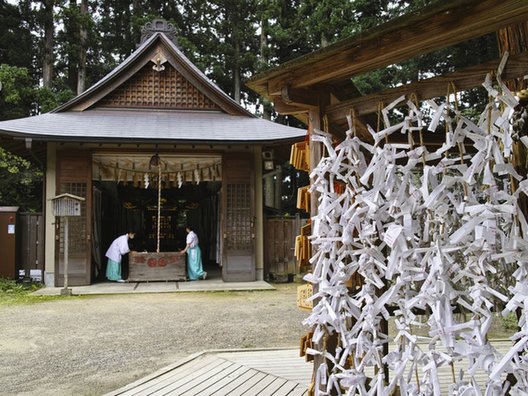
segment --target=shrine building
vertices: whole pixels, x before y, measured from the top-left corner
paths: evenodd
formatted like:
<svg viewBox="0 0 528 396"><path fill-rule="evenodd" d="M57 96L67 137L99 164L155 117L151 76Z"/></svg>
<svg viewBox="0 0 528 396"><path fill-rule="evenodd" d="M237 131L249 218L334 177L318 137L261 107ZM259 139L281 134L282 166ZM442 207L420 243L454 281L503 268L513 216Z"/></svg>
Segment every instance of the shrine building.
<svg viewBox="0 0 528 396"><path fill-rule="evenodd" d="M185 224L191 224L199 237L205 269L220 268L223 281L248 281L264 279L264 259L263 160L278 146L286 147L304 138L306 131L257 118L232 99L205 76L181 51L174 38L174 28L161 19L146 25L140 45L132 54L104 78L81 94L49 113L25 118L0 122L0 135L3 147L14 152L26 151L45 168L44 207L45 237L44 282L49 286L62 286L64 277L64 231L61 218L53 216L52 198L66 193L83 198L80 216L69 218L68 259L69 285L88 285L103 279L106 265L105 253L112 240L133 228L139 234L137 250L149 252L177 252L185 247Z"/></svg>

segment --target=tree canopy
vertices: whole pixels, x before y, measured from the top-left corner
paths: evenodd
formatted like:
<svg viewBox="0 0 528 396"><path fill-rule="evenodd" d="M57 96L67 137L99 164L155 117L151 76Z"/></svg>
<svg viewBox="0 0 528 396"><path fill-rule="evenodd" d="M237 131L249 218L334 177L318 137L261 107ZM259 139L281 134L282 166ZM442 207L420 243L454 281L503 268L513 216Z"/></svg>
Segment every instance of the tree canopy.
<svg viewBox="0 0 528 396"><path fill-rule="evenodd" d="M194 0L20 0L16 2L0 0L0 82L3 87L0 91L0 120L22 117L46 112L65 102L97 82L134 51L140 40L141 28L148 22L156 18L163 18L176 27L178 43L187 57L213 81L234 99L263 117L279 122L292 123L288 118L275 115L272 105L245 86L244 81L253 75L346 37L359 33L403 14L416 11L440 0ZM353 78L360 93L365 94L447 71L454 68L496 57L497 46L493 35L458 45L454 48L408 60L404 63ZM466 93L465 102L472 104L486 102L486 97L476 92Z"/></svg>
<svg viewBox="0 0 528 396"><path fill-rule="evenodd" d="M210 78L236 100L251 108L262 103L255 93L244 86L244 81L254 74L341 39L361 32L398 16L427 6L433 0L352 0L348 1L326 0L152 0L42 0L38 1L20 0L16 5L0 0L0 16L3 22L0 28L0 64L24 68L30 80L25 83L33 86L33 106L25 105L25 114L48 111L52 105L61 103L97 82L133 52L139 42L142 26L155 18L164 18L177 28L179 44L186 55ZM461 45L458 50L448 56L444 53L428 55L409 62L399 68L380 71L357 78L358 89L363 93L396 85L422 75L469 62L471 58L489 55L490 50L496 54L496 45L485 38L476 45ZM43 93L37 92L42 86L49 89ZM2 119L15 113L9 111Z"/></svg>

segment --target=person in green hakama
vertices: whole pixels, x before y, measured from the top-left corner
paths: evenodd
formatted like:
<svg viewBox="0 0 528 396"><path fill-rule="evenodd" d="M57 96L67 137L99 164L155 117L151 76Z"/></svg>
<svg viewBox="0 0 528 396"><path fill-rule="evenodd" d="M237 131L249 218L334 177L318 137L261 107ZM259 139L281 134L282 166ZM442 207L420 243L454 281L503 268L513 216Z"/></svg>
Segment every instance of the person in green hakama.
<svg viewBox="0 0 528 396"><path fill-rule="evenodd" d="M129 243L128 243L130 239L134 239L136 233L131 231L126 234L119 237L114 240L105 254L108 259L106 271L106 278L111 281L122 282L126 282L122 279L121 270L121 264L122 256L130 252Z"/></svg>
<svg viewBox="0 0 528 396"><path fill-rule="evenodd" d="M183 254L187 253L187 275L190 280L206 279L208 273L204 271L202 265L201 251L198 242L198 237L193 230L191 226L187 225L186 228L187 235L186 240L186 245L185 249L180 253Z"/></svg>

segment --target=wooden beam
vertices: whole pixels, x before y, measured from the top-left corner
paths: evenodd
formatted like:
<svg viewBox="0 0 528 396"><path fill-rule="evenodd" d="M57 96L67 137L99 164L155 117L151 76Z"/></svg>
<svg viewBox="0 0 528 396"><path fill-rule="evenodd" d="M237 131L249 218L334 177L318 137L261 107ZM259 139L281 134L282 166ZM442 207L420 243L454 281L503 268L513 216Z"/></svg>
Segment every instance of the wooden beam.
<svg viewBox="0 0 528 396"><path fill-rule="evenodd" d="M272 99L275 111L276 111L281 114L286 115L295 115L299 113L305 113L309 110L308 109L295 105L285 103L280 97L273 97Z"/></svg>
<svg viewBox="0 0 528 396"><path fill-rule="evenodd" d="M427 53L493 32L501 28L528 20L528 0L452 0L445 2L441 2L416 14L401 17L361 34L339 42L287 63L251 79L247 85L265 95L279 95L284 86L289 85L294 88L306 87L325 82L339 81L361 73L385 67L405 60L421 54Z"/></svg>
<svg viewBox="0 0 528 396"><path fill-rule="evenodd" d="M296 106L307 109L318 106L319 104L319 94L317 93L311 92L305 89L297 89L286 86L281 88L281 95L282 101L286 104Z"/></svg>
<svg viewBox="0 0 528 396"><path fill-rule="evenodd" d="M483 83L488 72L496 71L501 59L497 59L481 65L473 66L464 70L436 77L369 95L353 98L337 104L328 106L325 110L325 113L331 122L341 122L353 107L358 116L377 112L380 101L386 105L403 95L416 94L419 100L423 100L446 95L449 83L453 83L457 91L461 91L477 87ZM528 74L528 51L514 56L510 56L507 63L502 76L504 80L520 77Z"/></svg>

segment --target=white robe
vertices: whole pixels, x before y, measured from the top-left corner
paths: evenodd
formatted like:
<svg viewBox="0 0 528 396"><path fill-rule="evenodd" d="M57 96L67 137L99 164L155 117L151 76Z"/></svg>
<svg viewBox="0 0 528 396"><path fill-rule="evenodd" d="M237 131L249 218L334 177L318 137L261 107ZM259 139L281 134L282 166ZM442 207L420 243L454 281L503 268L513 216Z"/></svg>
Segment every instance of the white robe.
<svg viewBox="0 0 528 396"><path fill-rule="evenodd" d="M106 253L106 257L120 264L122 255L126 254L130 251L128 243L128 233L115 239L112 243L108 249Z"/></svg>
<svg viewBox="0 0 528 396"><path fill-rule="evenodd" d="M190 231L187 235L186 240L186 244L191 246L189 247L192 248L193 248L197 246L198 244L198 238L197 234L193 231Z"/></svg>

